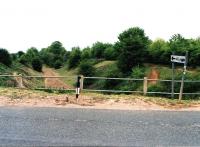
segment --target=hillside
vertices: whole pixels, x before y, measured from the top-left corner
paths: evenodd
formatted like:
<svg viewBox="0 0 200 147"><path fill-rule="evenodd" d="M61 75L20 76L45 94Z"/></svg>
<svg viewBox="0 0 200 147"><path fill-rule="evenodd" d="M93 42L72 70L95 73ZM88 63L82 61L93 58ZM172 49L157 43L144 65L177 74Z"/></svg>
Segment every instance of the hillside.
<svg viewBox="0 0 200 147"><path fill-rule="evenodd" d="M43 72L38 72L28 67L18 63L14 63L10 68L0 63L1 74L19 74L31 76L32 75L43 76L41 75L48 76L68 76L65 78L47 78L46 80L42 78L23 78L23 82L24 86L32 89L48 87L53 88L57 88L74 89L76 84L77 76L79 73L79 67L73 68L69 70L66 65L59 69L55 69L44 66L43 68ZM171 80L171 75L172 71L170 66L166 66L157 64L153 64L147 63L140 67L136 66L129 76L124 76L118 69L115 61L100 61L93 64L92 65L95 71L92 77L112 77L120 78L122 77L126 78L130 78L143 79L144 77L148 77L148 79L167 79ZM143 91L143 81L114 80L96 79L84 79L84 88L89 89L117 90L128 91ZM163 92L171 92L171 82L162 82L154 80L155 81L148 81L148 92L154 92L158 91ZM6 87L16 87L18 83L16 78L10 77L1 77L0 80L1 84L0 85ZM199 72L200 72L199 68L189 68L186 75L185 80L200 80ZM184 88L184 92L200 92L200 83L191 83L189 84L185 84ZM175 79L180 81L182 74L182 67L177 65L175 72ZM175 83L175 92L179 92L180 87L180 83ZM162 96L167 96L165 95L159 95Z"/></svg>
<svg viewBox="0 0 200 147"><path fill-rule="evenodd" d="M39 76L44 74L36 71L31 68L30 68L19 63L14 63L13 65L9 67L4 65L5 64L0 64L0 74L3 75L20 75L18 74L29 76L33 75L37 75ZM16 87L18 84L18 82L16 78L14 77L0 77L0 86L7 87ZM26 87L33 88L37 86L42 86L42 80L37 78L24 78L23 81L24 86Z"/></svg>
<svg viewBox="0 0 200 147"><path fill-rule="evenodd" d="M95 73L92 77L117 77L115 78L123 77L132 78L143 79L144 77L148 77L148 79L166 79L171 80L171 78L172 70L170 64L169 66L163 65L146 63L144 66L136 67L134 69L130 75L128 76L123 76L118 70L116 65L116 61L102 61L95 64L93 66L95 69ZM91 89L104 89L132 91L142 91L143 87L143 81L129 81L115 80L89 79L85 79L84 82L84 88ZM148 84L148 91L151 92L161 91L162 92L171 92L171 82L170 82L149 81ZM67 67L63 67L55 71L54 69L54 71L63 76L76 76L79 74L78 71L78 67L68 71ZM199 68L188 68L188 70L185 79L188 80L196 80L200 79L199 72ZM191 83L189 84L185 84L184 91L187 92L196 92L200 91L198 83ZM176 81L181 79L183 67L181 66L177 66L175 72L175 77ZM72 86L74 86L76 81L76 77L74 78L69 78L64 78L64 82ZM180 83L175 83L175 92L179 92L180 87ZM167 96L165 95L160 95L163 96Z"/></svg>

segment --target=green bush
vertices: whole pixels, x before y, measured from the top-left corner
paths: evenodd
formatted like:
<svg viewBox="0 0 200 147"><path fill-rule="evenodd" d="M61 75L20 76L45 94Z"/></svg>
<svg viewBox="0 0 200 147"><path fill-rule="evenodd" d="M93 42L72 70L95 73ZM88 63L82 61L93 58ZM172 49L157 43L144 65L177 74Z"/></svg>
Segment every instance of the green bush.
<svg viewBox="0 0 200 147"><path fill-rule="evenodd" d="M42 71L42 64L41 60L37 57L35 57L32 61L32 68L37 71L40 72Z"/></svg>
<svg viewBox="0 0 200 147"><path fill-rule="evenodd" d="M108 89L115 90L115 88L123 81L116 79L108 79L106 80L102 80L102 86L104 89ZM122 74L119 70L116 65L114 65L110 67L105 73L105 77L112 78L121 78L122 76Z"/></svg>
<svg viewBox="0 0 200 147"><path fill-rule="evenodd" d="M95 69L92 63L88 60L85 60L81 61L81 62L79 66L79 74L81 74L81 75L90 77L94 75L95 73Z"/></svg>
<svg viewBox="0 0 200 147"><path fill-rule="evenodd" d="M12 60L10 55L8 51L5 49L0 48L0 62L7 66L10 66L12 64Z"/></svg>
<svg viewBox="0 0 200 147"><path fill-rule="evenodd" d="M73 47L69 57L68 62L68 68L70 69L78 66L80 62L81 58L81 52L79 47L74 47L74 49Z"/></svg>
<svg viewBox="0 0 200 147"><path fill-rule="evenodd" d="M142 67L137 67L139 66L132 68L132 70L131 77L134 78L144 78L145 74L145 69Z"/></svg>
<svg viewBox="0 0 200 147"><path fill-rule="evenodd" d="M61 60L56 60L56 62L54 64L54 68L57 69L61 68L62 64Z"/></svg>
<svg viewBox="0 0 200 147"><path fill-rule="evenodd" d="M87 77L91 77L95 75L95 69L92 62L89 60L85 60L81 61L81 62L79 66L79 74L80 74ZM87 86L93 84L94 80L90 79L85 79L84 81L84 85Z"/></svg>

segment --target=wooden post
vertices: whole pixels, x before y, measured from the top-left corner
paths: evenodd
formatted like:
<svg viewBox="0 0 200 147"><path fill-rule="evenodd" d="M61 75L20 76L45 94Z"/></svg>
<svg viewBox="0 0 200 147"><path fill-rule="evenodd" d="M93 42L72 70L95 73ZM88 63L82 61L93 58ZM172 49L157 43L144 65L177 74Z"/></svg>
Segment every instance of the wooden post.
<svg viewBox="0 0 200 147"><path fill-rule="evenodd" d="M184 84L184 80L186 72L186 70L188 59L188 52L187 50L185 57L186 60L185 60L183 73L181 83L180 91L179 96L179 100L182 100L183 90Z"/></svg>
<svg viewBox="0 0 200 147"><path fill-rule="evenodd" d="M175 64L176 63L172 62L172 81L171 85L172 83L171 88L171 97L174 98L174 74ZM172 52L172 55L176 54L174 53L176 52Z"/></svg>
<svg viewBox="0 0 200 147"><path fill-rule="evenodd" d="M146 95L147 93L147 85L148 81L147 83L147 77L144 77L143 86L143 94Z"/></svg>
<svg viewBox="0 0 200 147"><path fill-rule="evenodd" d="M19 88L23 88L24 87L23 84L23 77L21 73L19 76Z"/></svg>
<svg viewBox="0 0 200 147"><path fill-rule="evenodd" d="M84 77L85 76L81 75L81 81L79 82L81 82L80 86L80 90L83 90L84 86Z"/></svg>

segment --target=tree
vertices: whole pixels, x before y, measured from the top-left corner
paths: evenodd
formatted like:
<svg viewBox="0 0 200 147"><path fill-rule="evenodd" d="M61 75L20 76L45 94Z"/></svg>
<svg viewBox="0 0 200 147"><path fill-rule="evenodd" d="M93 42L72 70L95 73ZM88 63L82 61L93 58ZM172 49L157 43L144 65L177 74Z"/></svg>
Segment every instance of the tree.
<svg viewBox="0 0 200 147"><path fill-rule="evenodd" d="M32 68L37 71L40 72L42 71L42 62L39 57L34 57L32 60Z"/></svg>
<svg viewBox="0 0 200 147"><path fill-rule="evenodd" d="M62 55L60 54L64 55L66 51L61 42L57 41L53 42L48 48L49 48L49 52L50 52L56 55Z"/></svg>
<svg viewBox="0 0 200 147"><path fill-rule="evenodd" d="M185 53L189 48L190 45L188 40L183 37L182 35L178 34L174 34L169 41L169 43L171 51L172 52L174 51L179 54L185 54Z"/></svg>
<svg viewBox="0 0 200 147"><path fill-rule="evenodd" d="M117 54L114 48L115 47L110 47L106 48L104 52L104 56L106 60L115 60L117 56Z"/></svg>
<svg viewBox="0 0 200 147"><path fill-rule="evenodd" d="M169 62L169 57L171 53L169 45L169 43L162 39L158 39L154 41L150 44L150 45L148 49L149 59L148 58L149 62L156 63L169 63L170 61Z"/></svg>
<svg viewBox="0 0 200 147"><path fill-rule="evenodd" d="M67 62L69 58L70 54L70 51L66 51L66 54L65 52L63 62Z"/></svg>
<svg viewBox="0 0 200 147"><path fill-rule="evenodd" d="M135 28L131 28L121 33L118 38L119 40L118 46L121 46L120 53L118 60L118 68L124 73L129 73L135 65L142 64L145 59L146 53L147 53L147 49L149 44L149 40L147 36L145 35L144 30L137 27L133 27Z"/></svg>
<svg viewBox="0 0 200 147"><path fill-rule="evenodd" d="M9 66L12 64L12 60L10 55L8 51L6 49L0 48L0 63L4 63L2 64Z"/></svg>
<svg viewBox="0 0 200 147"><path fill-rule="evenodd" d="M95 58L99 59L104 58L104 52L106 48L111 47L112 47L112 44L99 42L97 42L93 44L92 49L92 56Z"/></svg>
<svg viewBox="0 0 200 147"><path fill-rule="evenodd" d="M88 46L86 49L85 47L82 51L81 56L81 60L83 60L91 58L91 50Z"/></svg>
<svg viewBox="0 0 200 147"><path fill-rule="evenodd" d="M49 46L50 47L44 48L40 51L40 55L42 59L45 64L51 67L58 68L58 64L61 67L64 63L65 62L67 61L69 56L69 52L66 51L61 42L57 41L55 41Z"/></svg>
<svg viewBox="0 0 200 147"><path fill-rule="evenodd" d="M22 51L18 51L17 54L17 58L19 58L23 55L26 54Z"/></svg>
<svg viewBox="0 0 200 147"><path fill-rule="evenodd" d="M19 62L24 65L28 65L29 61L29 60L26 55L27 54L23 54L21 57L20 55Z"/></svg>
<svg viewBox="0 0 200 147"><path fill-rule="evenodd" d="M198 39L192 39L188 40L190 41L190 48L188 49L189 53L189 60L188 64L193 66L194 67L199 66L200 64L199 60L200 62L200 38L196 38Z"/></svg>
<svg viewBox="0 0 200 147"><path fill-rule="evenodd" d="M79 47L73 47L69 57L68 64L68 68L70 69L78 66L80 62L81 58L81 52Z"/></svg>
<svg viewBox="0 0 200 147"><path fill-rule="evenodd" d="M32 47L28 49L26 53L26 55L30 63L31 63L34 58L39 56L39 52L38 51L35 47Z"/></svg>

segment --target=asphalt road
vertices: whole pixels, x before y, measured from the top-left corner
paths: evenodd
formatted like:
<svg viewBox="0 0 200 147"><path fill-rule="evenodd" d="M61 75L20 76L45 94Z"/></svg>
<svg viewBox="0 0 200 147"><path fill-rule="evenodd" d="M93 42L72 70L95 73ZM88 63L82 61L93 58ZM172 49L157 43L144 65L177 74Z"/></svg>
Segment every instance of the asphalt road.
<svg viewBox="0 0 200 147"><path fill-rule="evenodd" d="M64 145L81 146L85 145L119 146L155 146L159 145L164 146L200 146L200 112L172 112L150 111L130 111L108 110L79 109L59 108L32 108L10 107L0 107L0 145L5 145L9 146L13 145L17 146L28 145L36 146L59 145Z"/></svg>

